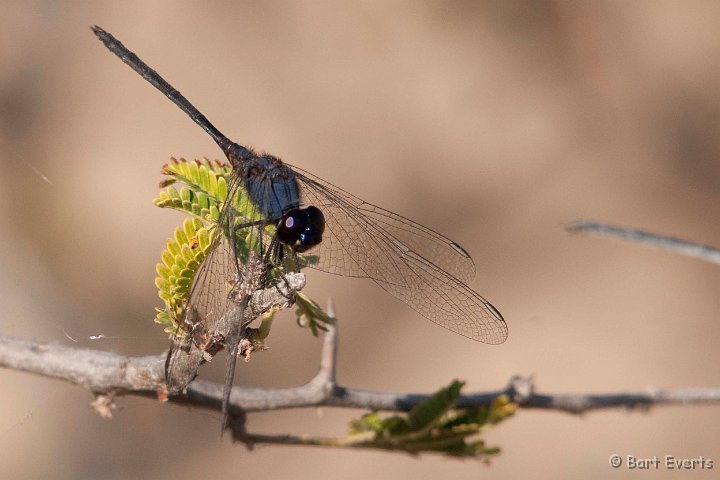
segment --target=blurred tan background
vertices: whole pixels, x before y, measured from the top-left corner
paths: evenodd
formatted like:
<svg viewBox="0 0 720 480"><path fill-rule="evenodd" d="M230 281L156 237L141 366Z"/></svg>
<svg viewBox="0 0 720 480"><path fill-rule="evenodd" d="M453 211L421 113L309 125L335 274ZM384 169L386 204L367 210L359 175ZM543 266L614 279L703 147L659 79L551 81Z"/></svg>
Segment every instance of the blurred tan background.
<svg viewBox="0 0 720 480"><path fill-rule="evenodd" d="M474 256L479 272L472 286L501 309L511 329L508 342L496 348L477 344L431 324L369 282L310 272L307 293L319 300L334 296L341 322L339 382L361 388L427 393L459 377L474 391L501 389L513 374L533 374L542 392L610 392L657 387L718 386L720 269L707 263L625 243L566 234L565 223L586 217L720 245L720 5L716 2L171 2L4 2L0 25L0 334L135 354L159 353L168 346L164 334L151 320L159 300L153 285L155 262L181 215L152 206L162 166L171 156L220 158L221 152L204 132L101 45L88 28L95 23L110 31L170 81L232 139L275 154L366 199L433 227L461 243ZM711 457L720 469L720 407L673 407L641 412L607 411L577 417L545 411L523 411L485 436L504 451L489 468L477 462L305 448L263 447L251 452L218 437L219 415L134 398L120 398L113 420L103 420L88 406L91 396L79 387L4 369L0 373L0 454L3 478L398 478L439 478L631 478L634 472L609 468L608 455ZM317 369L319 342L297 327L288 311L275 325L269 351L240 366L236 385L285 386L303 384ZM343 435L347 421L363 412L326 409L255 414L248 419L252 432ZM201 371L204 378L221 378L221 361ZM682 473L682 478L712 478L707 472Z"/></svg>

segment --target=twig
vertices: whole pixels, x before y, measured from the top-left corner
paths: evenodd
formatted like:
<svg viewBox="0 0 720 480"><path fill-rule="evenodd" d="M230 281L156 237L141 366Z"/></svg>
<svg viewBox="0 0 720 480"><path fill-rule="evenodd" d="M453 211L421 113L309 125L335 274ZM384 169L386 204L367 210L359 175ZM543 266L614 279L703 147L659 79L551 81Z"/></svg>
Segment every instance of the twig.
<svg viewBox="0 0 720 480"><path fill-rule="evenodd" d="M720 264L720 249L711 246L690 242L679 238L667 236L662 236L641 230L633 229L628 229L619 226L585 221L576 221L568 224L566 228L569 232L576 233L588 233L596 235L613 237L636 242L669 250L680 254L697 258L710 262Z"/></svg>
<svg viewBox="0 0 720 480"><path fill-rule="evenodd" d="M108 352L56 345L43 344L0 336L0 366L64 380L81 386L97 395L136 395L154 398L165 389L164 367L165 355L130 357ZM328 324L328 332L324 335L321 367L317 375L304 386L279 389L234 388L230 400L231 415L240 417L246 412L308 407L343 407L390 411L407 411L430 395L352 389L338 385L334 379L337 342L336 327ZM535 392L533 378L514 377L505 389L461 395L458 407L488 405L501 394L506 394L523 408L540 408L578 414L600 409L649 407L663 405L720 404L720 388L655 389L650 387L644 391L603 394L544 394ZM223 385L197 379L187 389L186 394L170 397L169 401L220 411ZM238 428L236 438L252 440L252 436L241 435Z"/></svg>

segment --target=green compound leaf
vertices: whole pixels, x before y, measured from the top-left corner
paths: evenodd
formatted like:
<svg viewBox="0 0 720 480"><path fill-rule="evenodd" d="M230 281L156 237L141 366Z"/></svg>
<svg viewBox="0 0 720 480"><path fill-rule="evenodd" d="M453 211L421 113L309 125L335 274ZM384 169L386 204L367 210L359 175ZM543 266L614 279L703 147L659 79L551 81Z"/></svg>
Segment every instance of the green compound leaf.
<svg viewBox="0 0 720 480"><path fill-rule="evenodd" d="M415 407L407 415L398 415L382 418L378 412L371 412L358 419L351 422L348 436L343 443L348 446L404 451L413 454L432 452L461 457L476 457L487 458L500 452L499 448L486 446L482 440L475 438L482 430L498 423L516 412L517 405L510 402L507 396L503 395L499 397L489 406L463 408L455 408L463 382L455 381L447 387L442 389Z"/></svg>
<svg viewBox="0 0 720 480"><path fill-rule="evenodd" d="M156 309L155 322L164 326L167 333L178 335L184 334L177 321L182 315L184 304L187 300L194 276L207 255L216 227L222 205L227 197L227 182L233 170L228 164L206 159L191 161L172 158L161 172L168 177L159 184L163 189L153 203L162 208L171 208L189 215L184 221L181 227L175 228L172 238L167 241L167 247L161 254L161 263L157 264L156 269L158 276L155 281L159 296L165 304L164 309ZM180 184L179 191L174 184Z"/></svg>
<svg viewBox="0 0 720 480"><path fill-rule="evenodd" d="M407 416L407 422L410 432L417 434L423 434L438 424L443 415L447 414L457 401L462 387L465 383L456 380L449 386L439 391L427 400L421 403L411 410Z"/></svg>
<svg viewBox="0 0 720 480"><path fill-rule="evenodd" d="M182 226L175 229L174 238L168 240L166 249L161 254L162 263L156 264L156 271L158 275L155 281L159 296L164 301L165 309L157 309L155 322L165 326L168 333L180 332L176 321L180 316L183 305L187 297L194 275L207 254L210 246L210 238L215 229L214 225L206 228L198 218L186 218Z"/></svg>
<svg viewBox="0 0 720 480"><path fill-rule="evenodd" d="M163 167L162 174L169 176L159 185L164 189L152 203L162 208L171 208L188 214L205 223L217 222L221 206L227 197L227 181L232 173L232 168L226 164L206 159L191 161L172 158L170 163ZM178 190L173 185L178 182L184 185Z"/></svg>

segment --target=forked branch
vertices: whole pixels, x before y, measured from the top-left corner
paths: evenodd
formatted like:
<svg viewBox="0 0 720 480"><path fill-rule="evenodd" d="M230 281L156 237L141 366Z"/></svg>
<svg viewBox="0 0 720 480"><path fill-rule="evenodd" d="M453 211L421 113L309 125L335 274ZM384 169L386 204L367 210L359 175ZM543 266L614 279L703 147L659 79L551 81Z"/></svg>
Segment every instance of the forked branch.
<svg viewBox="0 0 720 480"><path fill-rule="evenodd" d="M24 371L67 381L80 386L97 395L113 396L130 395L157 397L165 388L164 367L165 355L134 357L96 350L40 343L0 336L0 367ZM335 373L338 335L336 326L330 326L324 336L319 372L307 384L298 387L274 389L258 388L234 388L230 399L231 411L236 415L246 412L308 407L343 407L389 411L407 411L430 396L426 394L363 390L338 385L335 380ZM458 407L488 405L500 395L506 394L522 408L546 409L578 414L600 409L619 408L647 408L661 405L720 404L720 388L660 389L649 387L641 391L604 394L548 394L535 392L533 378L513 377L507 386L499 390L466 394L459 398ZM187 389L187 393L167 399L172 403L179 403L220 411L222 395L222 384L197 379ZM285 437L291 443L297 443L300 437L281 436L274 439L274 443Z"/></svg>

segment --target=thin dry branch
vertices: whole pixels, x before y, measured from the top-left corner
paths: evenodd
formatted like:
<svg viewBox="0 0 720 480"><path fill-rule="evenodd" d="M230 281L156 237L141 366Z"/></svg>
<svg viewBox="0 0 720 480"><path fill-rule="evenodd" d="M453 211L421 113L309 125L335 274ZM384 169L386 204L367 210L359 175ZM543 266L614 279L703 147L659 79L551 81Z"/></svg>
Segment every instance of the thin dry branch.
<svg viewBox="0 0 720 480"><path fill-rule="evenodd" d="M569 232L576 233L589 233L594 235L618 238L664 249L680 254L701 259L713 263L720 264L720 249L710 246L687 241L679 238L668 236L662 236L645 231L636 229L629 229L615 225L584 221L576 221L568 224L566 228Z"/></svg>
<svg viewBox="0 0 720 480"><path fill-rule="evenodd" d="M0 366L64 380L81 386L99 396L137 395L148 397L161 396L165 388L164 369L165 355L131 357L102 351L39 343L0 336ZM242 419L245 412L308 407L344 407L390 411L407 411L430 395L354 389L338 385L335 381L337 331L335 326L330 326L324 337L319 373L304 386L278 389L234 388L230 400L230 411L236 421L233 426L236 438L246 441L261 440L262 436L246 436L242 429ZM501 394L506 394L522 407L554 410L577 414L599 409L622 408L647 408L661 405L720 404L720 388L655 389L650 387L643 391L602 394L544 394L535 392L532 378L514 377L506 388L495 391L473 393L460 396L458 407L488 405ZM187 389L186 394L170 397L168 401L220 411L222 399L222 385L197 379ZM289 443L297 443L299 437L281 436L274 439L274 444L288 438Z"/></svg>

